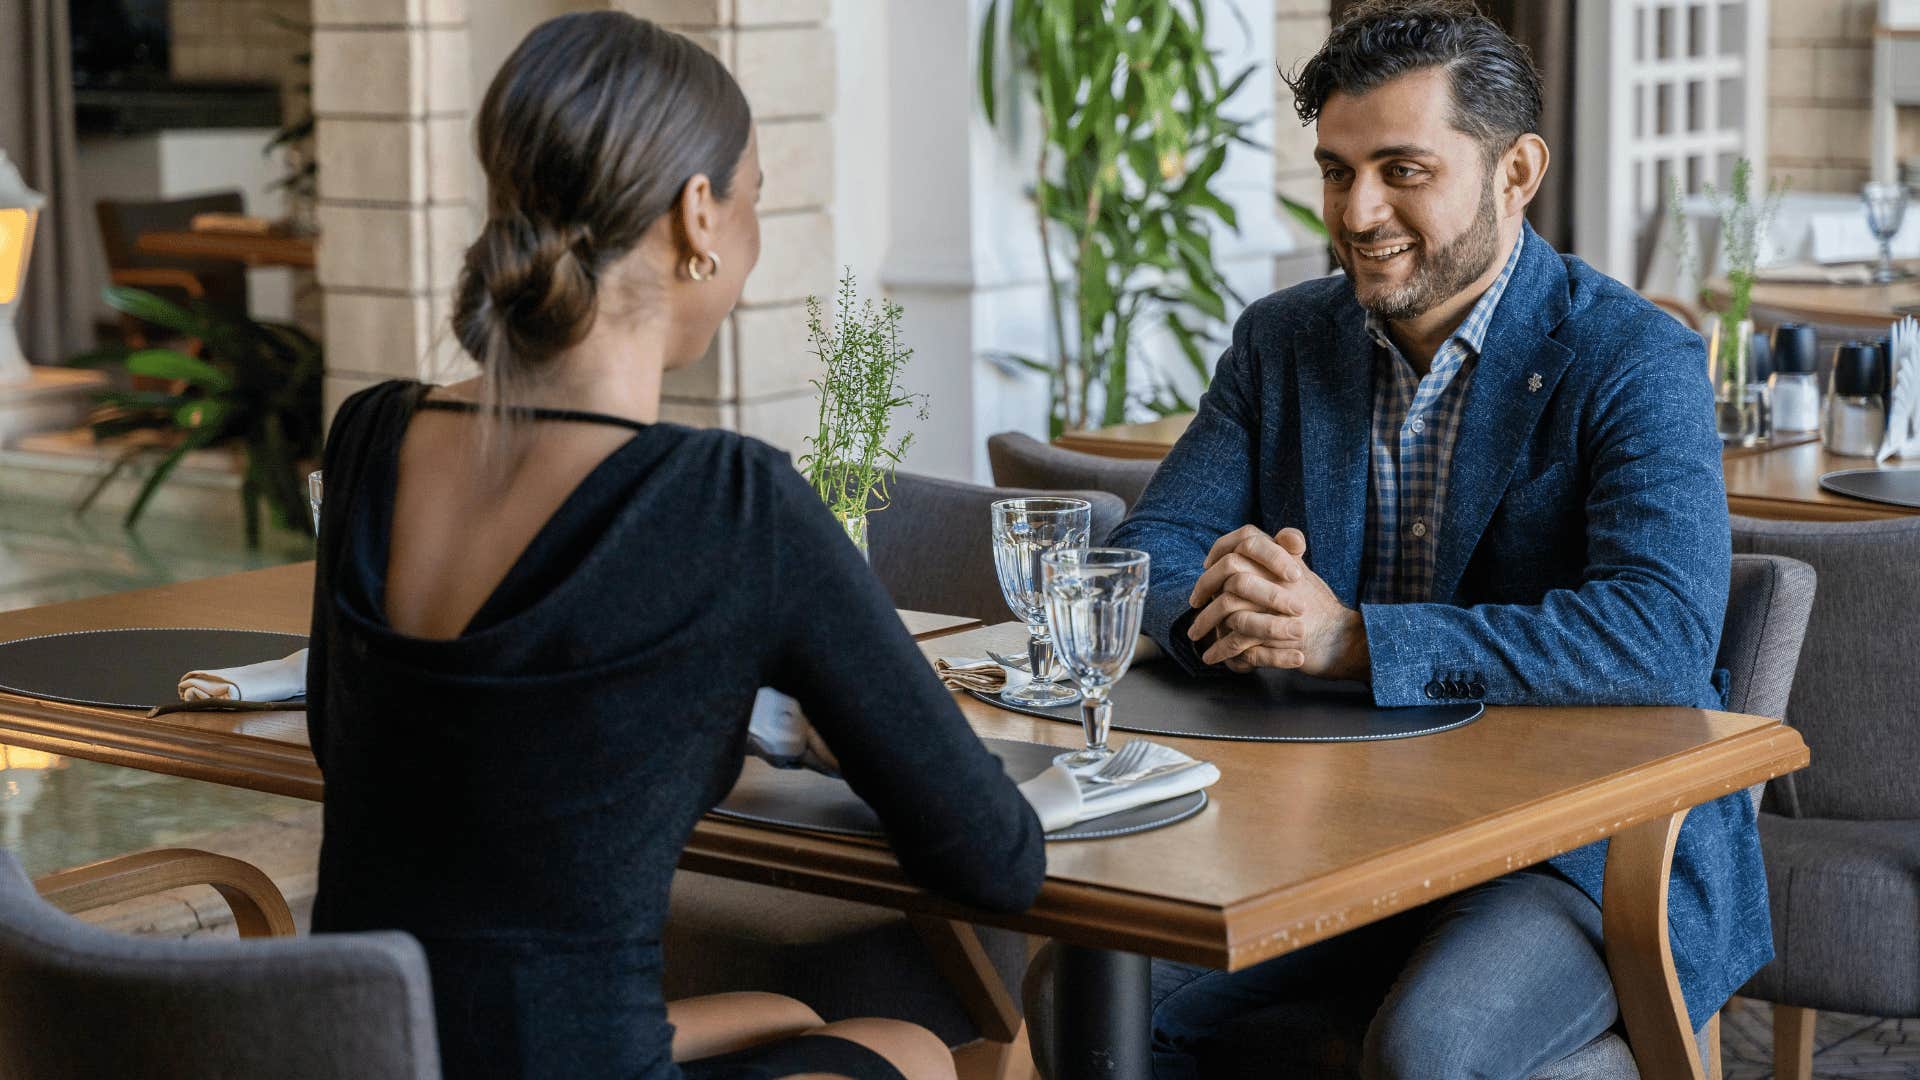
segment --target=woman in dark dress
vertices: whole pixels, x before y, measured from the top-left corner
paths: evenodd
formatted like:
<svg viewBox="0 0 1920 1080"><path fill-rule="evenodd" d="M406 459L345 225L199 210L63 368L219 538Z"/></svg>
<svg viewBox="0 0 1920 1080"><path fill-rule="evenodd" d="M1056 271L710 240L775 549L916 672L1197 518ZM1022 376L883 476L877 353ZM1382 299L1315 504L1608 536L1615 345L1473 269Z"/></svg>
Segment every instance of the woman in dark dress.
<svg viewBox="0 0 1920 1080"><path fill-rule="evenodd" d="M310 735L328 786L315 930L406 929L428 952L446 1076L561 1077L953 1076L944 1046L914 1026L879 1020L824 1025L799 1003L765 994L663 1003L660 936L673 868L695 822L737 778L755 688L768 685L798 698L854 789L878 810L904 870L923 886L981 908L1018 911L1032 901L1045 871L1039 823L940 687L866 565L785 455L747 437L659 422L662 373L702 357L757 259L760 173L747 104L727 71L688 40L617 12L567 15L536 28L493 81L476 124L488 185L488 222L467 255L453 325L483 374L453 387L389 381L343 403L328 441L309 683Z"/></svg>

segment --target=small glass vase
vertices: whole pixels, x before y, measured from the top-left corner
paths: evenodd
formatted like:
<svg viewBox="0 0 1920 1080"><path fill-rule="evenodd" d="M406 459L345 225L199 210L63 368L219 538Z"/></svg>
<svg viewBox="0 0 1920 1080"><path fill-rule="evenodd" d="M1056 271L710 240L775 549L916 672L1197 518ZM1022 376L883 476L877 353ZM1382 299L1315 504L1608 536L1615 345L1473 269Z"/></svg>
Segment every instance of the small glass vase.
<svg viewBox="0 0 1920 1080"><path fill-rule="evenodd" d="M1733 323L1723 320L1715 323L1709 348L1709 357L1715 395L1716 427L1722 442L1729 445L1751 446L1759 439L1763 403L1759 388L1748 382L1753 338L1753 324L1750 319Z"/></svg>
<svg viewBox="0 0 1920 1080"><path fill-rule="evenodd" d="M841 524L847 535L863 556L870 561L871 557L868 540L868 514L863 510L855 513L845 513L834 510L834 516Z"/></svg>

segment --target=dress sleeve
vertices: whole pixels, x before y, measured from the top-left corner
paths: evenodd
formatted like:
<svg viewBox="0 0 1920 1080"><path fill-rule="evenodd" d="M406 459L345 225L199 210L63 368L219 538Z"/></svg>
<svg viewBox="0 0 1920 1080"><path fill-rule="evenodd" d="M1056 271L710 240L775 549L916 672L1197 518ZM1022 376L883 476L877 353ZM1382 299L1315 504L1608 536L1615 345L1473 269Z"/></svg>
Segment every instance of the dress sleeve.
<svg viewBox="0 0 1920 1080"><path fill-rule="evenodd" d="M834 753L850 786L877 811L903 869L918 883L953 899L988 910L1018 911L1030 906L1045 875L1044 843L1038 820L994 756L986 750L902 623L885 590L831 514L781 455L765 455L770 520L764 524L775 549L765 624L773 641L766 684L798 700L808 719Z"/></svg>

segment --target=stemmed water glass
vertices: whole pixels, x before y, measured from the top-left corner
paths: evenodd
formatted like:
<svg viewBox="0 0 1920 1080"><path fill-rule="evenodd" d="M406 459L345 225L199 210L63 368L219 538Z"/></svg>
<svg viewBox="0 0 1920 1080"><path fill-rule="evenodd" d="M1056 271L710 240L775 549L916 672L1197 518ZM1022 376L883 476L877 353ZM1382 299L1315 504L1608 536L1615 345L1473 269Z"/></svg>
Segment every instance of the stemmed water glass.
<svg viewBox="0 0 1920 1080"><path fill-rule="evenodd" d="M996 573L1008 607L1028 624L1029 683L1017 689L1009 688L1001 693L1002 700L1014 705L1047 707L1070 704L1079 699L1079 692L1056 681L1053 642L1049 630L1047 600L1041 583L1041 557L1050 551L1086 548L1090 538L1091 504L1083 499L1059 497L1001 499L992 504L992 535Z"/></svg>
<svg viewBox="0 0 1920 1080"><path fill-rule="evenodd" d="M1149 555L1142 551L1120 548L1087 548L1051 551L1042 557L1043 576L1056 652L1084 694L1081 703L1085 748L1058 756L1054 761L1075 770L1098 765L1112 755L1106 744L1113 712L1109 696L1113 685L1124 675L1132 658L1140 627L1149 578Z"/></svg>
<svg viewBox="0 0 1920 1080"><path fill-rule="evenodd" d="M308 475L307 482L310 508L315 536L319 535L321 509L323 494L323 470L314 470Z"/></svg>
<svg viewBox="0 0 1920 1080"><path fill-rule="evenodd" d="M1880 259L1872 278L1877 283L1888 283L1907 276L1893 267L1890 242L1901 229L1908 201L1908 191L1904 184L1883 182L1869 182L1862 188L1862 197L1869 229L1879 242Z"/></svg>

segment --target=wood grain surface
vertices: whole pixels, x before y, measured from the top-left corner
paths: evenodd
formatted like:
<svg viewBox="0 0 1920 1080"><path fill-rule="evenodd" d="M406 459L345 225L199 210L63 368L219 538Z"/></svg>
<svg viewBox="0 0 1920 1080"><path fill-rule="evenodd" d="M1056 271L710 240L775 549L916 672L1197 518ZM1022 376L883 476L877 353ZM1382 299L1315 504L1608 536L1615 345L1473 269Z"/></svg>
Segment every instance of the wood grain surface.
<svg viewBox="0 0 1920 1080"><path fill-rule="evenodd" d="M1818 485L1820 476L1830 471L1874 467L1873 458L1834 455L1816 442L1774 448L1763 453L1726 458L1723 462L1729 509L1733 513L1762 518L1825 521L1874 520L1914 515L1919 510L1827 492ZM1892 459L1888 467L1910 466L1918 463Z"/></svg>

